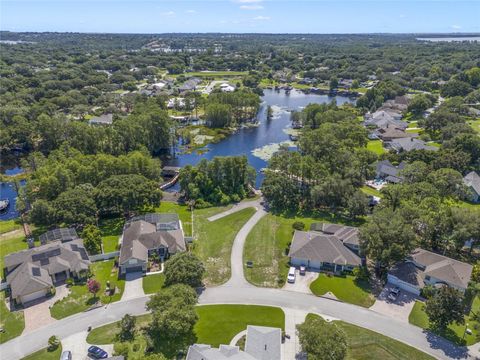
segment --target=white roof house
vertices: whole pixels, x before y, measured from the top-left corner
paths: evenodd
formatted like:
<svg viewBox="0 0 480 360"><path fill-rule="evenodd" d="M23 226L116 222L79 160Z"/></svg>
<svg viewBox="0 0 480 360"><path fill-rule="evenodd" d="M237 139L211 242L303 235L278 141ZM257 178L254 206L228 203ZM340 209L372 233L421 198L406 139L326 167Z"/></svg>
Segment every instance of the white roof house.
<svg viewBox="0 0 480 360"><path fill-rule="evenodd" d="M224 83L220 85L220 88L222 92L231 92L235 91L235 87L227 83Z"/></svg>

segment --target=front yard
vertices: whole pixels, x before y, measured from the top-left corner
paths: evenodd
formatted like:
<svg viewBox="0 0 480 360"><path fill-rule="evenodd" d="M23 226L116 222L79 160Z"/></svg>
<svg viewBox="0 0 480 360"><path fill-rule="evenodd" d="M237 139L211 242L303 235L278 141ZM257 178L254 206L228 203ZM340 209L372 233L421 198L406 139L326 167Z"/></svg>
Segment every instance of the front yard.
<svg viewBox="0 0 480 360"><path fill-rule="evenodd" d="M230 265L230 259L233 242L236 235L241 228L256 211L252 208L247 208L212 222L208 221L207 218L222 211L229 209L216 207L194 211L195 235L195 240L192 246L194 253L203 261L206 271L204 282L207 286L219 285L227 281L230 277L231 272Z"/></svg>
<svg viewBox="0 0 480 360"><path fill-rule="evenodd" d="M431 331L459 345L473 345L478 341L477 337L480 332L480 324L473 319L473 315L479 311L480 311L480 297L475 297L472 308L469 314L465 316L465 325L459 325L453 324L448 327L445 331L441 332L430 328L429 320L427 315L425 312L425 303L418 301L416 302L409 316L409 322L412 324ZM466 325L468 323L468 328L472 331L471 335L465 333Z"/></svg>
<svg viewBox="0 0 480 360"><path fill-rule="evenodd" d="M50 351L46 348L38 351L34 353L23 358L22 360L59 360L62 352L62 346L60 345L56 350L52 351Z"/></svg>
<svg viewBox="0 0 480 360"><path fill-rule="evenodd" d="M108 261L98 262L91 264L91 271L93 275L93 278L100 282L101 286L101 289L97 296L103 304L114 302L120 300L126 281L118 279L118 269L114 268L114 260L110 260ZM94 304L93 296L88 291L85 282L71 286L70 289L71 293L65 298L55 303L50 310L52 318L60 319L86 310ZM116 293L111 297L104 294L107 281L110 281L111 288L116 287Z"/></svg>
<svg viewBox="0 0 480 360"><path fill-rule="evenodd" d="M3 290L0 294L0 328L4 329L0 334L0 343L3 343L7 341L20 335L23 331L25 326L24 319L23 311L10 312L5 303L5 293Z"/></svg>
<svg viewBox="0 0 480 360"><path fill-rule="evenodd" d="M370 330L340 321L333 322L342 329L346 334L348 346L346 360L408 360L412 359L419 360L433 360L433 357L414 348L398 341ZM318 315L313 314L309 314L308 317L318 317Z"/></svg>
<svg viewBox="0 0 480 360"><path fill-rule="evenodd" d="M161 290L163 286L165 281L165 277L163 273L159 273L159 274L148 275L143 277L142 282L143 289L145 294L151 294L156 293Z"/></svg>
<svg viewBox="0 0 480 360"><path fill-rule="evenodd" d="M349 275L345 276L328 276L322 273L310 286L311 291L318 296L325 295L328 291L334 294L336 298L342 301L364 307L371 307L375 301L375 299L371 292L371 287L367 281L360 280L356 280L355 277Z"/></svg>

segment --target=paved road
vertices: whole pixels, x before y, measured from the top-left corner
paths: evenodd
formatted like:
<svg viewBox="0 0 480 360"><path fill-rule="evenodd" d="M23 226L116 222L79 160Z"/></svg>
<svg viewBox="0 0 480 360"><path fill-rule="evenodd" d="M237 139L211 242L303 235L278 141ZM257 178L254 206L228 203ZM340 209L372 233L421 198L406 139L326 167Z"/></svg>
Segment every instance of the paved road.
<svg viewBox="0 0 480 360"><path fill-rule="evenodd" d="M262 208L261 201L263 200L259 199L255 199L257 200L247 201L243 201L236 204L231 207L230 209L214 215L206 219L209 221L212 222L227 216L244 209L252 207L257 209Z"/></svg>

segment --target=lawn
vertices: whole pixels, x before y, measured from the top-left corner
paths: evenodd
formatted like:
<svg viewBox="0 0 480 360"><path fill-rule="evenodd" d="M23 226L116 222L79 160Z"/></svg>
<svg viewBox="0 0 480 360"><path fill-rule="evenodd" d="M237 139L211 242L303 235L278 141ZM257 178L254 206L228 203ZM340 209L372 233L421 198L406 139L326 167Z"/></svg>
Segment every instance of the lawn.
<svg viewBox="0 0 480 360"><path fill-rule="evenodd" d="M121 234L122 234L124 222L124 218L122 217L120 218L116 218L102 219L99 224L99 228L102 234L102 240L103 252L106 253L117 251L118 241Z"/></svg>
<svg viewBox="0 0 480 360"><path fill-rule="evenodd" d="M93 329L88 335L86 341L90 344L100 345L111 344L116 341L116 336L119 331L119 323L118 321ZM151 321L151 314L144 314L146 315L136 316L136 329L139 330L146 325Z"/></svg>
<svg viewBox="0 0 480 360"><path fill-rule="evenodd" d="M472 319L474 313L478 312L480 309L480 297L475 297L470 314L465 316L465 324L468 324L468 328L472 330L472 335L465 334L464 340L463 337L465 331L466 325L459 325L453 324L448 327L445 331L441 332L431 329L430 326L428 317L425 311L425 304L417 300L409 316L409 322L424 329L428 329L459 345L472 345L477 342L477 334L479 334L480 324Z"/></svg>
<svg viewBox="0 0 480 360"><path fill-rule="evenodd" d="M195 240L192 246L194 252L204 263L206 270L206 275L203 282L208 286L219 285L227 281L230 277L231 272L230 267L230 260L231 250L235 236L240 229L256 211L252 208L247 208L217 220L213 222L209 222L206 218L229 208L209 208L194 211L195 235Z"/></svg>
<svg viewBox="0 0 480 360"><path fill-rule="evenodd" d="M0 234L2 234L15 230L20 229L23 227L22 226L19 219L13 219L9 220L4 220L0 221Z"/></svg>
<svg viewBox="0 0 480 360"><path fill-rule="evenodd" d="M469 124L474 130L476 132L480 135L480 119L476 119L478 120L474 120L468 121Z"/></svg>
<svg viewBox="0 0 480 360"><path fill-rule="evenodd" d="M381 140L369 140L367 144L367 149L377 154L378 155L385 153L385 149L383 148L383 144Z"/></svg>
<svg viewBox="0 0 480 360"><path fill-rule="evenodd" d="M429 355L418 350L410 346L383 335L370 330L340 321L333 322L346 333L348 343L346 360L408 360L412 359L419 360L429 360L434 358ZM313 314L309 314L308 317L318 317L318 315Z"/></svg>
<svg viewBox="0 0 480 360"><path fill-rule="evenodd" d="M3 343L7 341L20 335L23 331L25 326L24 321L24 316L22 311L10 312L6 306L4 301L5 297L5 293L3 290L0 294L0 327L4 329L4 331L0 333L0 343Z"/></svg>
<svg viewBox="0 0 480 360"><path fill-rule="evenodd" d="M165 277L163 273L159 273L159 274L148 275L143 277L142 284L145 294L150 294L157 293L163 286L165 281Z"/></svg>
<svg viewBox="0 0 480 360"><path fill-rule="evenodd" d="M284 329L285 320L285 316L282 309L274 307L247 305L208 305L197 307L197 312L199 319L195 326L194 330L197 337L197 343L208 344L217 347L221 344L228 344L236 334L246 329L248 325L276 327Z"/></svg>
<svg viewBox="0 0 480 360"><path fill-rule="evenodd" d="M23 234L19 236L17 235L13 237L2 235L0 235L0 278L3 278L4 258L8 254L22 250L24 250L28 248L25 237Z"/></svg>
<svg viewBox="0 0 480 360"><path fill-rule="evenodd" d="M46 348L43 349L25 357L21 360L57 360L60 358L62 351L62 347L61 345L54 351L50 351Z"/></svg>
<svg viewBox="0 0 480 360"><path fill-rule="evenodd" d="M168 202L164 201L165 202L161 202L160 206L154 209L154 212L159 213L177 213L182 223L183 229L186 236L191 236L191 228L192 230L191 224L192 218L191 213L188 206L184 205L180 205L176 203L172 202Z"/></svg>
<svg viewBox="0 0 480 360"><path fill-rule="evenodd" d="M101 302L104 304L120 300L126 281L118 279L118 271L114 267L114 260L108 260L110 261L96 262L91 265L91 271L94 275L93 278L100 282L101 288L99 295ZM74 285L70 288L71 292L67 297L55 303L50 310L52 317L56 319L61 319L79 312L85 311L94 304L93 296L89 293L85 284L83 283ZM115 286L118 288L116 292L112 297L104 295L107 281L110 281L111 288Z"/></svg>
<svg viewBox="0 0 480 360"><path fill-rule="evenodd" d="M366 186L362 186L360 190L365 193L365 194L374 196L382 198L382 196L381 192L375 189L365 185Z"/></svg>
<svg viewBox="0 0 480 360"><path fill-rule="evenodd" d="M328 292L333 293L339 300L364 307L368 307L372 306L375 300L371 293L371 289L368 282L356 281L354 277L349 275L347 276L328 276L324 274L320 274L318 278L310 285L310 289L315 295L320 296Z"/></svg>
<svg viewBox="0 0 480 360"><path fill-rule="evenodd" d="M243 259L245 264L248 261L253 261L253 268L248 268L244 265L244 272L247 280L251 283L257 286L270 287L282 287L285 282L289 267L288 263L289 259L286 255L287 248L292 239L293 231L292 224L296 221L302 221L305 225L307 231L312 223L317 222L344 223L344 219L337 218L330 214L319 214L315 217L288 217L268 214L259 221L252 230L247 237L244 249Z"/></svg>

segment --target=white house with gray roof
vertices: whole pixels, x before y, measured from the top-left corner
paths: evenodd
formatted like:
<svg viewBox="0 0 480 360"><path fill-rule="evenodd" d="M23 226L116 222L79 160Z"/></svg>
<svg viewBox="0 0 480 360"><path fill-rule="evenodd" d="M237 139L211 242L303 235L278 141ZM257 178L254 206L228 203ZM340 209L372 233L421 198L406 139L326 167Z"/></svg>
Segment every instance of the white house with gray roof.
<svg viewBox="0 0 480 360"><path fill-rule="evenodd" d="M470 199L471 201L476 203L480 202L480 175L473 171L469 173L463 178L464 185L465 184L466 185L470 192Z"/></svg>
<svg viewBox="0 0 480 360"><path fill-rule="evenodd" d="M201 344L195 344L189 347L186 360L282 360L281 343L281 329L268 327L248 325L246 336L245 351L240 350L239 346L221 345L217 348L213 348L209 345Z"/></svg>

